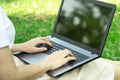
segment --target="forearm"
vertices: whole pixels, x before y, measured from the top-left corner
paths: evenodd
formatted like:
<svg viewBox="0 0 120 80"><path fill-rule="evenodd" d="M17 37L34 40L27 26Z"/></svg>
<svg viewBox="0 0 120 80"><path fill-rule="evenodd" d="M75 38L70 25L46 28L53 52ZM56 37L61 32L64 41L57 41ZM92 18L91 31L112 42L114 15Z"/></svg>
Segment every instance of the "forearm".
<svg viewBox="0 0 120 80"><path fill-rule="evenodd" d="M43 61L43 62L31 65L26 65L18 67L11 67L13 68L9 67L10 68L5 67L7 68L6 71L4 67L4 71L1 72L5 72L6 73L0 76L4 79L2 80L34 80L40 77L44 74L47 72L45 71L48 71L50 67L48 63L48 66L47 63Z"/></svg>
<svg viewBox="0 0 120 80"><path fill-rule="evenodd" d="M12 77L13 78L15 79L13 80L32 80L36 79L41 76L47 71L49 70L49 65L48 67L49 63L47 66L46 62L42 62L37 64L31 65L27 65L19 67L18 66L15 76L16 76L15 78L13 74Z"/></svg>
<svg viewBox="0 0 120 80"><path fill-rule="evenodd" d="M12 56L11 52L7 46L6 48L0 49L0 57L1 55L0 62L0 66L1 64L0 69L0 79L3 80L33 80L39 77L44 74L44 73L50 69L50 64L45 61L35 64L31 65L27 65L18 67L15 66L14 60Z"/></svg>

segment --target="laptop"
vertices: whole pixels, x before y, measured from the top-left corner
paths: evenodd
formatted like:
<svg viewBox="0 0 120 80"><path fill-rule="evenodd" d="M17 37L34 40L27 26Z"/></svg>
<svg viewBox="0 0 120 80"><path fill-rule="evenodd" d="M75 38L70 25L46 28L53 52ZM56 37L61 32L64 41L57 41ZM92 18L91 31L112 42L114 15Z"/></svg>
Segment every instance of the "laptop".
<svg viewBox="0 0 120 80"><path fill-rule="evenodd" d="M52 42L53 46L51 49L45 52L33 54L26 54L22 52L22 53L15 55L27 63L32 64L39 62L43 60L49 55L53 52L57 50L66 49L66 48L69 49L73 53L77 60L72 62L72 61L67 63L61 67L55 70L49 71L47 73L52 76L55 77L60 75L75 68L80 66L93 60L100 57L102 53L105 43L109 30L114 14L116 7L115 5L98 1L92 0L62 0L61 2L61 6L59 10L58 16L55 23L53 32L51 36L48 36L49 40Z"/></svg>

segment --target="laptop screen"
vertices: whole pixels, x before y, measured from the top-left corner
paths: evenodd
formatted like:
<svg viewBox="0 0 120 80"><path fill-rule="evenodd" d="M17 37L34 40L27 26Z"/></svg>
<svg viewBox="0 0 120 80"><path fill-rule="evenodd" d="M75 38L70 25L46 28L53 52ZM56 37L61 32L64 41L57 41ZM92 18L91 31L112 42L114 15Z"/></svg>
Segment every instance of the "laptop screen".
<svg viewBox="0 0 120 80"><path fill-rule="evenodd" d="M56 25L55 32L56 33L64 37L72 40L79 43L93 48L99 50L101 46L102 40L104 37L108 24L112 10L112 8L97 4L82 0L64 0L64 2L61 8L61 10L59 14L58 21Z"/></svg>

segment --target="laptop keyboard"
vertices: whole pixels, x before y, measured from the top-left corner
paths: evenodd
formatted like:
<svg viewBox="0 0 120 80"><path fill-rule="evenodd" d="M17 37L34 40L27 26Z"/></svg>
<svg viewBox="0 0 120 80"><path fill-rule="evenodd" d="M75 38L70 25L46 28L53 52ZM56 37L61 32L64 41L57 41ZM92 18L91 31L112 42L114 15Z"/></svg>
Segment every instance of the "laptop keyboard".
<svg viewBox="0 0 120 80"><path fill-rule="evenodd" d="M71 61L66 64L71 65L72 65L87 59L88 57L89 59L89 57L83 54L77 52L62 45L58 44L54 42L51 42L53 46L53 47L46 52L48 54L50 54L56 51L65 49L69 49L73 54L76 58L76 61Z"/></svg>

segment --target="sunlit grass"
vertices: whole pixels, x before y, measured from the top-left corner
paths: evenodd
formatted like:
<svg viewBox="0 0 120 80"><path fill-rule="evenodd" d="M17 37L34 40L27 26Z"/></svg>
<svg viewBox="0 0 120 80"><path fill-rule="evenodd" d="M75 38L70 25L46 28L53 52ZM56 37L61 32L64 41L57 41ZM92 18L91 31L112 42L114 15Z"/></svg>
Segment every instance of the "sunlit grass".
<svg viewBox="0 0 120 80"><path fill-rule="evenodd" d="M29 0L14 0L10 2L11 1L7 2L7 0L0 0L0 2L4 10L6 11L7 15L13 15L17 17L22 17L27 15L31 15L34 19L42 19L40 18L44 19L49 17L52 16L56 15L56 14L58 10L58 8L60 4L60 0L55 1L57 0L33 0L35 1Z"/></svg>
<svg viewBox="0 0 120 80"><path fill-rule="evenodd" d="M30 39L34 37L41 36L46 36L51 34L53 29L55 18L57 14L60 4L60 1L62 0L56 0L58 1L54 0L0 0L0 4L4 10L7 14L14 24L16 29L16 38L15 42L22 42Z"/></svg>

